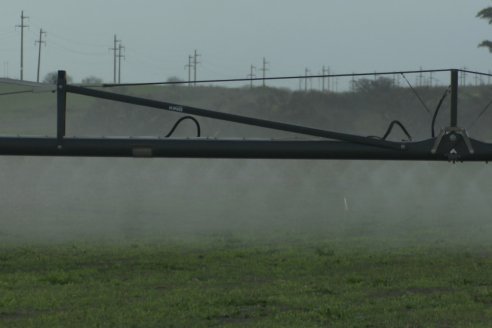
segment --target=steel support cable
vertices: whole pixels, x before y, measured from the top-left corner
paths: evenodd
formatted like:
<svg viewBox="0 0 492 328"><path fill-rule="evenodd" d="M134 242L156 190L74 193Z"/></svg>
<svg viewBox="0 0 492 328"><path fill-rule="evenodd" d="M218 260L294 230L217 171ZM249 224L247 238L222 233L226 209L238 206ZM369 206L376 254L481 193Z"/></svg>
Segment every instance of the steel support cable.
<svg viewBox="0 0 492 328"><path fill-rule="evenodd" d="M490 102L489 101L480 112L478 116L468 125L467 129L470 129L474 127L480 119L488 110L492 104L492 99ZM492 77L492 74L488 73L484 73L475 71L467 70L459 70L460 72L465 73L474 74L482 76Z"/></svg>
<svg viewBox="0 0 492 328"><path fill-rule="evenodd" d="M417 91L412 85L403 72L401 75L404 79L412 91L419 100L420 102L423 106L429 115L431 113L428 107Z"/></svg>
<svg viewBox="0 0 492 328"><path fill-rule="evenodd" d="M464 73L473 74L474 74L482 76L492 77L492 74L490 73L486 73L475 71L468 70L464 69L461 69L457 71Z"/></svg>
<svg viewBox="0 0 492 328"><path fill-rule="evenodd" d="M39 93L52 93L56 91L54 90L43 90L39 91L31 90L25 90L21 91L15 91L0 93L0 96L4 96L15 95L19 94L32 93L36 94Z"/></svg>
<svg viewBox="0 0 492 328"><path fill-rule="evenodd" d="M480 119L488 110L492 104L492 99L482 110L477 117L468 127L468 129L470 129L476 125L476 124Z"/></svg>
<svg viewBox="0 0 492 328"><path fill-rule="evenodd" d="M34 91L32 90L27 90L22 91L16 91L0 93L0 96L5 96L21 94L28 93L34 93Z"/></svg>
<svg viewBox="0 0 492 328"><path fill-rule="evenodd" d="M250 78L220 79L200 80L193 83L200 84L221 83L234 82L243 82L260 81L267 80L265 81L286 80L310 79L319 78L334 78L379 76L401 74L401 75L408 74L413 74L425 72L432 73L439 73L452 71L450 69L434 69L436 70L414 71L399 71L383 72L361 73L339 74L329 74L307 75L286 76ZM178 81L170 82L168 81L162 82L127 83L118 84L106 83L101 84L100 86L106 88L125 86L138 86L161 85L171 85L188 84L188 81Z"/></svg>

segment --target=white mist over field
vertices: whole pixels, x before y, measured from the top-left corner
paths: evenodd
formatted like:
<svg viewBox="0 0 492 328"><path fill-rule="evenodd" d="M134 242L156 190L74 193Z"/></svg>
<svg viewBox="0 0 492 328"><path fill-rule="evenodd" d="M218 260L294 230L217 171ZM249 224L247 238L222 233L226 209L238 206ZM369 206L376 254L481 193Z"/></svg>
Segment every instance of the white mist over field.
<svg viewBox="0 0 492 328"><path fill-rule="evenodd" d="M182 238L207 235L226 234L279 238L290 235L314 235L339 240L347 238L369 238L393 243L423 241L461 243L487 242L492 229L490 197L492 186L489 182L492 174L485 164L461 164L408 162L301 161L146 159L91 159L2 157L0 161L0 176L2 184L0 195L1 216L0 237L3 242L50 242L92 240L108 241L123 240Z"/></svg>

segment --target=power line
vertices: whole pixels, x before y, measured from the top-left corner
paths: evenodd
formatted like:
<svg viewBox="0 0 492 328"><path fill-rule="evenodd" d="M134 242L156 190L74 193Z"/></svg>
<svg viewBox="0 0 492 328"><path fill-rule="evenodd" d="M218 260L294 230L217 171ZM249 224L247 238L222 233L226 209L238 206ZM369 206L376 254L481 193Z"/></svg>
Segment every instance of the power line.
<svg viewBox="0 0 492 328"><path fill-rule="evenodd" d="M65 43L68 43L76 47L82 47L85 49L89 47L95 49L99 49L106 46L105 44L101 43L96 43L88 41L84 41L79 39L74 39L69 37L65 37L63 34L59 34L56 32L50 31L50 39L57 39Z"/></svg>
<svg viewBox="0 0 492 328"><path fill-rule="evenodd" d="M4 61L3 63L4 73L4 77L7 77L8 79L9 75L9 63L8 61Z"/></svg>
<svg viewBox="0 0 492 328"><path fill-rule="evenodd" d="M296 75L294 76L261 77L252 78L240 78L222 79L218 79L200 80L196 81L197 84L214 83L241 82L247 81L278 80L284 80L303 79L306 77L303 75ZM323 75L312 75L308 78L319 78L323 77L336 79L355 76L353 77L364 77L378 75L378 76L398 74L416 74L422 72L419 70L408 71L392 71L364 73L335 74ZM134 86L155 85L178 84L182 84L189 83L185 81L181 82L174 82L163 81L159 82L153 82L131 83L126 83L121 86ZM426 70L423 72L448 72L453 69L442 69ZM119 86L119 85L105 83L107 84L103 84L104 87L108 87ZM483 73L480 74L487 76L489 74ZM457 70L461 72L464 70ZM335 85L335 82L332 84Z"/></svg>
<svg viewBox="0 0 492 328"><path fill-rule="evenodd" d="M39 83L40 79L40 75L41 57L41 46L43 43L46 47L46 41L43 41L43 35L45 35L47 34L45 30L44 32L43 29L40 29L39 40L36 40L35 43L39 45L38 52L38 57L37 76L37 82Z"/></svg>
<svg viewBox="0 0 492 328"><path fill-rule="evenodd" d="M106 54L105 52L87 52L74 49L63 44L59 43L52 38L50 40L50 44L55 48L74 54L80 55L81 56L85 56L100 57ZM50 36L52 36L51 32L50 31ZM112 50L112 48L109 49Z"/></svg>
<svg viewBox="0 0 492 328"><path fill-rule="evenodd" d="M2 40L2 41L11 39L16 38L16 32L12 32L8 34L4 33L6 34L0 34L0 40Z"/></svg>
<svg viewBox="0 0 492 328"><path fill-rule="evenodd" d="M25 26L24 21L29 18L28 16L24 16L24 11L21 11L21 24L16 26L17 28L18 26L21 30L21 45L20 64L20 80L23 80L24 74L24 28L28 27L28 25L26 25Z"/></svg>

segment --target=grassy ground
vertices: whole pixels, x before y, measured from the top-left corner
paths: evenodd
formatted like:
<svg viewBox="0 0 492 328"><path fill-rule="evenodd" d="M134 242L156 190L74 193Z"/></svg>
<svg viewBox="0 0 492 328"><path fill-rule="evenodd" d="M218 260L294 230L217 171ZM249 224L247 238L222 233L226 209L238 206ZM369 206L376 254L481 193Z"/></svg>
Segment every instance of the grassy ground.
<svg viewBox="0 0 492 328"><path fill-rule="evenodd" d="M321 239L311 240L296 239L279 241L255 240L220 236L212 238L155 243L74 244L23 246L4 245L0 249L0 327L206 327L215 326L304 327L489 327L492 320L492 247L461 249L441 246L365 247L363 243L329 242Z"/></svg>

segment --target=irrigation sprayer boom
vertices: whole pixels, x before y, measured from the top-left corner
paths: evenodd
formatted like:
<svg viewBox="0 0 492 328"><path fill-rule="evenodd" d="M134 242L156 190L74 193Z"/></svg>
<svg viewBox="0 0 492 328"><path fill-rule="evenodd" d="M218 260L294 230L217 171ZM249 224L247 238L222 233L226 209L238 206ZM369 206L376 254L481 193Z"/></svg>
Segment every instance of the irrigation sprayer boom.
<svg viewBox="0 0 492 328"><path fill-rule="evenodd" d="M102 157L138 157L153 158L163 157L202 158L247 158L270 159L336 159L359 160L417 160L462 162L469 161L492 161L492 144L470 138L467 132L458 122L458 107L459 69L434 70L433 72L450 72L450 113L449 124L438 133L425 140L417 141L408 140L399 142L386 140L387 135L396 124L407 133L404 127L399 121L394 121L383 138L356 135L249 117L115 93L83 86L68 84L65 71L59 71L56 88L57 98L57 130L56 137L0 137L0 155L37 156L79 156ZM66 137L67 96L71 94L80 95L179 113L197 123L195 117L203 117L236 123L300 134L312 137L308 140L240 139L220 139L199 137L182 139L162 137L130 138L113 138L109 137L93 138Z"/></svg>

